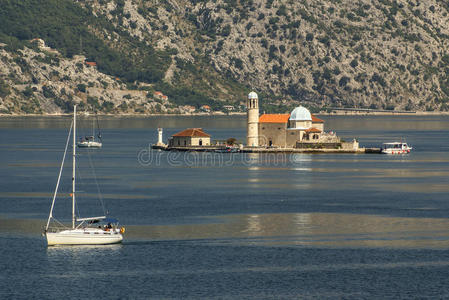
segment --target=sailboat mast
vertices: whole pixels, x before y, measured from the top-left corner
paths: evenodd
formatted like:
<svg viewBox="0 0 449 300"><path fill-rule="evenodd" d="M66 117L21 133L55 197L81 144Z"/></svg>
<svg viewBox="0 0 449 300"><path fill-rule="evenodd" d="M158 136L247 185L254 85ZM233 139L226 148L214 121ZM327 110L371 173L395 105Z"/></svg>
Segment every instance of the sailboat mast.
<svg viewBox="0 0 449 300"><path fill-rule="evenodd" d="M75 227L75 179L76 159L76 105L74 105L74 109L73 128L73 155L72 162L73 160L72 169L72 229L76 228Z"/></svg>

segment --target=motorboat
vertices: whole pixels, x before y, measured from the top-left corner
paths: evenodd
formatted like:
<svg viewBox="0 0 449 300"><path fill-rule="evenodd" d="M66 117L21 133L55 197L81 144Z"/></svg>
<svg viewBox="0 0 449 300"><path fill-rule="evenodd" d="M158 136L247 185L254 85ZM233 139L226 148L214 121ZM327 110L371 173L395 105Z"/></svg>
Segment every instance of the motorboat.
<svg viewBox="0 0 449 300"><path fill-rule="evenodd" d="M381 151L381 153L386 154L406 154L411 152L412 148L407 143L403 142L391 142L387 143L383 143Z"/></svg>

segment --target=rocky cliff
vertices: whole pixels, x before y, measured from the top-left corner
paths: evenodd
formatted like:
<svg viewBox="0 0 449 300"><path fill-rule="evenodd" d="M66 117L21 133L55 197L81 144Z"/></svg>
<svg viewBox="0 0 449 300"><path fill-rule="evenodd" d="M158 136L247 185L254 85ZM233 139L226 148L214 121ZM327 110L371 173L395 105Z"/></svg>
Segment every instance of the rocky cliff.
<svg viewBox="0 0 449 300"><path fill-rule="evenodd" d="M0 39L6 46L0 47L0 109L4 112L54 112L66 110L75 102L113 113L126 112L190 112L206 104L212 104L213 109L219 110L225 105L241 110L247 92L252 89L262 96L263 109L269 111L284 111L300 103L316 110L332 107L353 107L394 110L447 111L449 100L449 4L440 0L364 0L360 1L338 0L291 1L257 0L204 1L198 0L87 0L83 1L64 1L85 12L85 28L91 36L129 60L112 68L103 54L93 48L76 47L84 57L70 55L66 44L44 30L25 36L29 38L41 38L61 54L26 45L20 49L8 49L8 39ZM23 32L8 34L20 39L25 40ZM155 97L154 91L162 91L168 98ZM88 66L85 61L94 61L98 66ZM123 71L124 65L132 65L131 70Z"/></svg>

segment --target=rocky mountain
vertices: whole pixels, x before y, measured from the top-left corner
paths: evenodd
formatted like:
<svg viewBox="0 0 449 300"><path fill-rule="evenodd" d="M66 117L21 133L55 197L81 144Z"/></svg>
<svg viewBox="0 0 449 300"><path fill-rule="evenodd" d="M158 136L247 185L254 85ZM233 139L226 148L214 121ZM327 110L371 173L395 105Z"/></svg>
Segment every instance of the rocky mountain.
<svg viewBox="0 0 449 300"><path fill-rule="evenodd" d="M301 103L315 111L333 107L352 107L393 110L444 111L449 110L449 3L441 0L418 1L414 0L301 0L297 1L257 0L151 0L123 0L47 1L27 0L16 2L0 0L0 113L55 113L70 110L75 101L86 108L113 113L187 113L208 105L215 111L226 107L242 111L247 91L254 90L260 94L264 111L285 111Z"/></svg>

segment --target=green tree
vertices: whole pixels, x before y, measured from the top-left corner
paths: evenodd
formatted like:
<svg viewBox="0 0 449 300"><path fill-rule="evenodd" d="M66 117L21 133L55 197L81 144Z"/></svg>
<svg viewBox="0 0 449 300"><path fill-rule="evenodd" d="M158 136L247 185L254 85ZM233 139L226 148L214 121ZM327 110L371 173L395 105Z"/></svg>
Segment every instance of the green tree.
<svg viewBox="0 0 449 300"><path fill-rule="evenodd" d="M346 76L342 76L340 80L339 81L339 86L341 87L345 87L350 80L350 78Z"/></svg>
<svg viewBox="0 0 449 300"><path fill-rule="evenodd" d="M30 97L33 93L33 88L32 90L31 86L27 86L22 92L22 94L26 97Z"/></svg>
<svg viewBox="0 0 449 300"><path fill-rule="evenodd" d="M47 98L55 98L56 96L56 95L52 88L47 86L43 86L42 88L43 92L43 95Z"/></svg>
<svg viewBox="0 0 449 300"><path fill-rule="evenodd" d="M87 89L86 85L81 83L82 84L77 84L77 89L81 92L85 93L86 91L86 87Z"/></svg>
<svg viewBox="0 0 449 300"><path fill-rule="evenodd" d="M0 98L4 98L10 94L10 90L9 86L4 80L0 79Z"/></svg>
<svg viewBox="0 0 449 300"><path fill-rule="evenodd" d="M312 41L314 39L314 35L311 33L307 33L306 36L306 40L308 41Z"/></svg>

